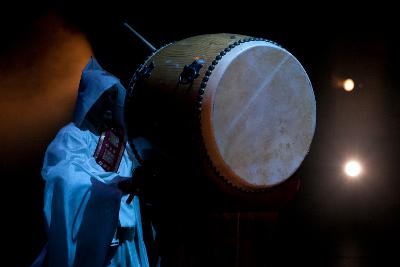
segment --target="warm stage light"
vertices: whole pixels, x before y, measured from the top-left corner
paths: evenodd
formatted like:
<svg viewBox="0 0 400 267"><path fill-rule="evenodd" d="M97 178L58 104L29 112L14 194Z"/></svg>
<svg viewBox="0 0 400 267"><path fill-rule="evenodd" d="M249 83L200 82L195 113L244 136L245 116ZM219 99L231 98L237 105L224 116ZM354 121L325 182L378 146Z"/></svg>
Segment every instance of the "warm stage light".
<svg viewBox="0 0 400 267"><path fill-rule="evenodd" d="M346 174L351 177L356 177L360 175L361 171L361 166L359 162L355 161L350 161L345 164L345 168L344 169Z"/></svg>
<svg viewBox="0 0 400 267"><path fill-rule="evenodd" d="M347 79L343 82L343 86L344 90L349 92L353 90L355 85L353 80L351 79Z"/></svg>
<svg viewBox="0 0 400 267"><path fill-rule="evenodd" d="M32 27L32 33L25 37L27 45L16 46L14 51L5 57L1 55L1 65L8 66L0 69L0 88L1 92L0 105L0 138L2 146L2 153L0 159L16 160L23 156L41 155L59 128L71 120L82 70L93 52L90 44L85 34L69 27L62 18L53 13L37 19ZM41 55L37 57L37 51L41 51Z"/></svg>

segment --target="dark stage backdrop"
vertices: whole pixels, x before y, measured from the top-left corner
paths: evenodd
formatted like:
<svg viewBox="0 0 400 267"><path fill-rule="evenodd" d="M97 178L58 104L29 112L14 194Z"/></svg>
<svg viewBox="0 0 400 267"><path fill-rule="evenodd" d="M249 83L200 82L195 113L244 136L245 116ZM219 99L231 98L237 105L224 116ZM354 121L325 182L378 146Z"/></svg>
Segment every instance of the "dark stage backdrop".
<svg viewBox="0 0 400 267"><path fill-rule="evenodd" d="M171 208L171 220L166 224L168 245L166 253L169 266L291 266L296 265L335 266L382 266L398 263L396 245L399 241L400 183L397 176L399 169L399 79L398 70L399 54L394 9L384 5L359 6L332 2L322 6L284 3L278 4L251 2L218 4L213 2L154 3L144 4L115 1L111 3L67 1L45 1L12 6L2 9L0 55L0 120L2 191L3 250L10 266L29 266L46 242L42 205L44 184L39 174L45 149L60 127L70 121L81 71L90 55L94 54L103 67L120 78L126 86L137 66L149 55L148 49L121 24L126 21L156 47L199 34L226 32L265 38L277 42L289 51L300 61L310 77L317 101L317 126L310 152L296 174L301 178L300 190L289 205L281 210L277 221L273 221L264 210L225 208L223 199L216 194L202 206L200 201L182 211ZM343 174L343 164L351 157L357 157L363 165L363 174L356 180L350 180ZM356 89L350 93L344 92L337 83L348 76L356 81Z"/></svg>

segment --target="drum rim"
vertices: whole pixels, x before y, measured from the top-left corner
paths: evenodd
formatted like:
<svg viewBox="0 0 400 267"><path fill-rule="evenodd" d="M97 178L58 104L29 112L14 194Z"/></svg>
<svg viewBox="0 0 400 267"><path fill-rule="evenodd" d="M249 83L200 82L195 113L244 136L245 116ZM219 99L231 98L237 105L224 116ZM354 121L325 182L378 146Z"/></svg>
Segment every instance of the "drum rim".
<svg viewBox="0 0 400 267"><path fill-rule="evenodd" d="M199 91L199 95L197 103L197 109L198 113L200 134L204 153L207 163L218 177L232 186L242 191L251 192L264 192L284 183L292 177L299 168L309 152L315 131L316 114L314 111L313 126L312 133L310 142L299 165L291 171L290 175L278 182L271 184L255 185L250 183L235 173L222 157L214 136L212 129L213 125L211 119L212 116L204 116L205 114L212 115L211 105L204 105L208 100L211 104L215 91L210 94L208 86L212 81L208 80L212 74L223 70L218 65L226 54L235 48L237 50L245 48L242 44L257 41L262 41L264 45L266 43L270 46L280 49L291 55L303 69L305 76L309 82L312 91L311 83L308 76L300 62L289 52L276 43L262 38L253 38L249 37L240 40L228 46L219 53L212 62L203 78ZM215 155L210 155L209 150L216 151ZM223 76L222 73L216 83L218 84ZM247 49L255 46L248 45ZM227 177L234 178L229 180ZM315 96L313 93L314 100L315 102Z"/></svg>

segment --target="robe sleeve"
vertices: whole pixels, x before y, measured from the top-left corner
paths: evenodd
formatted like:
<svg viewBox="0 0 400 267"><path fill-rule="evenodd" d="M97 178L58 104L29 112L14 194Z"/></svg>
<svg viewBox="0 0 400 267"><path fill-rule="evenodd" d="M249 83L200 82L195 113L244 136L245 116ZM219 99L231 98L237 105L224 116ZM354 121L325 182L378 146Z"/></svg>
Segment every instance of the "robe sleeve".
<svg viewBox="0 0 400 267"><path fill-rule="evenodd" d="M89 148L91 139L72 124L63 128L49 146L46 152L42 171L42 175L46 182L44 198L44 210L48 234L48 256L50 266L104 266L107 253L118 223L118 217L122 193L117 187L119 177L116 173L106 172L96 163Z"/></svg>

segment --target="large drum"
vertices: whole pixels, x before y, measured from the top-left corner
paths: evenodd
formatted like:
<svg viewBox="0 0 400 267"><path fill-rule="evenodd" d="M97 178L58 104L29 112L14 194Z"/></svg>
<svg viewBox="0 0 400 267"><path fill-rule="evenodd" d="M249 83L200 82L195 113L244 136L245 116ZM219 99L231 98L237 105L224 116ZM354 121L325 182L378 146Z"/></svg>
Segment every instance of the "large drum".
<svg viewBox="0 0 400 267"><path fill-rule="evenodd" d="M316 119L316 106L312 86L306 72L298 60L290 53L276 43L264 39L226 33L195 36L164 46L153 53L137 70L133 76L129 88L130 106L135 109L128 111L128 121L132 122L131 135L139 134L145 135L187 166L202 172L213 180L223 191L235 195L259 199L278 205L288 199L297 191L299 183L298 177L292 178L307 154L314 135Z"/></svg>

